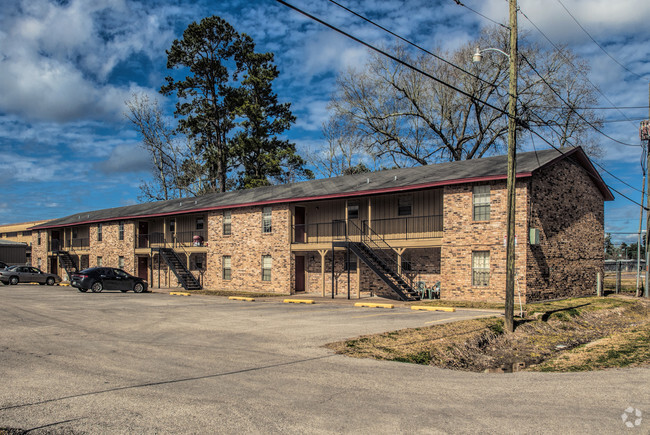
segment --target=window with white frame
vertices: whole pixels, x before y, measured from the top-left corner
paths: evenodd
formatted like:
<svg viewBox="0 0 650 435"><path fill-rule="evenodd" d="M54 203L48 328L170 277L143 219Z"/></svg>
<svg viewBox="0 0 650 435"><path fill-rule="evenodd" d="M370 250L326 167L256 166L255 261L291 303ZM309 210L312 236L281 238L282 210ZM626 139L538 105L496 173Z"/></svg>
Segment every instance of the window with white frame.
<svg viewBox="0 0 650 435"><path fill-rule="evenodd" d="M272 208L270 207L265 207L263 208L262 217L262 232L265 233L271 233L272 231Z"/></svg>
<svg viewBox="0 0 650 435"><path fill-rule="evenodd" d="M102 241L103 237L103 228L102 223L98 223L97 226L97 241Z"/></svg>
<svg viewBox="0 0 650 435"><path fill-rule="evenodd" d="M203 217L198 217L200 218L196 218L195 227L196 230L203 230L204 228L204 221Z"/></svg>
<svg viewBox="0 0 650 435"><path fill-rule="evenodd" d="M481 186L474 186L473 191L473 221L485 221L490 219L490 185L483 185Z"/></svg>
<svg viewBox="0 0 650 435"><path fill-rule="evenodd" d="M231 224L232 220L231 211L226 209L223 213L223 235L231 235Z"/></svg>
<svg viewBox="0 0 650 435"><path fill-rule="evenodd" d="M262 280L265 281L271 281L272 258L270 255L269 255L263 255L262 258Z"/></svg>
<svg viewBox="0 0 650 435"><path fill-rule="evenodd" d="M489 251L473 251L472 254L472 285L479 287L484 287L489 285L490 267L490 255Z"/></svg>
<svg viewBox="0 0 650 435"><path fill-rule="evenodd" d="M222 276L223 280L230 280L231 278L231 256L223 256L222 259Z"/></svg>
<svg viewBox="0 0 650 435"><path fill-rule="evenodd" d="M118 267L119 269L123 269L124 267L124 256L119 256L118 259Z"/></svg>
<svg viewBox="0 0 650 435"><path fill-rule="evenodd" d="M118 239L122 241L123 239L124 241L124 222L122 221L121 220L118 224Z"/></svg>
<svg viewBox="0 0 650 435"><path fill-rule="evenodd" d="M102 267L103 265L103 260L101 256L97 256L97 261L96 263L97 267Z"/></svg>

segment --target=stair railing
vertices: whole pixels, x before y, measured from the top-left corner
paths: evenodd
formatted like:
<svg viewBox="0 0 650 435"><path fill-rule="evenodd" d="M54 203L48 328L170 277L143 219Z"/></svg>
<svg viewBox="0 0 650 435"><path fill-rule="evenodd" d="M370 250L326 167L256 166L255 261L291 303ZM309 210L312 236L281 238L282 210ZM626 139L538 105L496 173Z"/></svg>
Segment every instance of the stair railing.
<svg viewBox="0 0 650 435"><path fill-rule="evenodd" d="M398 263L397 255L392 247L385 240L382 236L377 233L370 227L366 221L363 221L361 229L353 222L349 222L348 228L352 234L350 241L360 241L370 248L377 257L384 263L385 267L389 269L399 276L402 280L410 286L413 291L417 291L416 287L416 283L419 279L419 274L416 272L406 275L402 269L402 265Z"/></svg>

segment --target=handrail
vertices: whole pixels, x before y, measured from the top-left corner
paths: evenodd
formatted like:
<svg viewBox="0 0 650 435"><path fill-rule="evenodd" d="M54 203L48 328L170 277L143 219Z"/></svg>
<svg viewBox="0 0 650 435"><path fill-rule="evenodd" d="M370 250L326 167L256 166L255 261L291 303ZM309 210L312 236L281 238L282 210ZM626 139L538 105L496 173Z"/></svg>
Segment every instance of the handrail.
<svg viewBox="0 0 650 435"><path fill-rule="evenodd" d="M417 272L408 275L403 272L401 266L396 259L387 253L387 251L394 252L392 247L364 221L363 224L363 230L352 221L348 221L346 231L346 241L353 241L361 242L367 245L384 264L394 272L414 290L415 283L419 278L419 273ZM350 236L350 229L355 233Z"/></svg>

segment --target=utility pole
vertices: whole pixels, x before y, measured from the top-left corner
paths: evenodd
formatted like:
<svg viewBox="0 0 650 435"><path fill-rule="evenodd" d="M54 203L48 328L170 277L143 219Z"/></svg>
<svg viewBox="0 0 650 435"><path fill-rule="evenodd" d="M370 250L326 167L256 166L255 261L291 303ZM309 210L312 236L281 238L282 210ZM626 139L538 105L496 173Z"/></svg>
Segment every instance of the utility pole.
<svg viewBox="0 0 650 435"><path fill-rule="evenodd" d="M646 176L646 172L644 170L643 176L642 187L642 191L640 211L639 228L638 232L637 247L637 263L636 286L636 297L640 297L640 286L641 264L641 244L643 216L644 209L645 191Z"/></svg>
<svg viewBox="0 0 650 435"><path fill-rule="evenodd" d="M648 249L648 236L650 225L650 212L646 212L645 235L645 285L643 291L643 296L650 299L650 289L648 289L648 280L650 277L650 268L647 267L650 265L650 249ZM646 171L650 169L650 145L650 119L644 124L642 121L640 135L642 140L648 140L647 149L646 155L647 159L646 164ZM646 202L650 207L650 175L645 178L648 185L645 192L648 194L648 199ZM648 102L650 102L650 84L648 84ZM648 105L648 118L650 118L650 104Z"/></svg>
<svg viewBox="0 0 650 435"><path fill-rule="evenodd" d="M509 77L509 99L508 122L508 161L507 184L507 235L506 258L506 281L505 304L505 329L509 332L514 332L514 298L515 276L515 205L516 192L515 188L516 176L516 131L517 113L516 109L517 101L517 82L518 78L517 63L518 38L517 31L517 0L509 0L510 42L510 49L509 62L510 66Z"/></svg>

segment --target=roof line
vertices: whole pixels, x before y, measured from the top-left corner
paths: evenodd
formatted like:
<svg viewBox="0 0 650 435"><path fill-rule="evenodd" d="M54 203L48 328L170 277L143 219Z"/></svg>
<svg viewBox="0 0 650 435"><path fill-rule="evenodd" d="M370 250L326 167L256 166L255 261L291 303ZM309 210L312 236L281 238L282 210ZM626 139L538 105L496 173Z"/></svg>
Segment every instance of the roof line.
<svg viewBox="0 0 650 435"><path fill-rule="evenodd" d="M190 214L205 211L210 211L275 204L303 202L331 199L355 197L379 194L411 191L437 187L475 182L493 181L506 179L508 175L494 175L490 176L473 177L425 183L407 186L383 188L371 190L357 191L342 193L336 193L324 195L280 199L214 206L171 212L165 212L141 215L137 215L125 216L101 219L94 219L58 225L43 225L30 228L31 229L45 229L67 227L75 226L83 224L141 219L154 217ZM516 174L516 178L526 178L532 176L532 172L521 172Z"/></svg>

